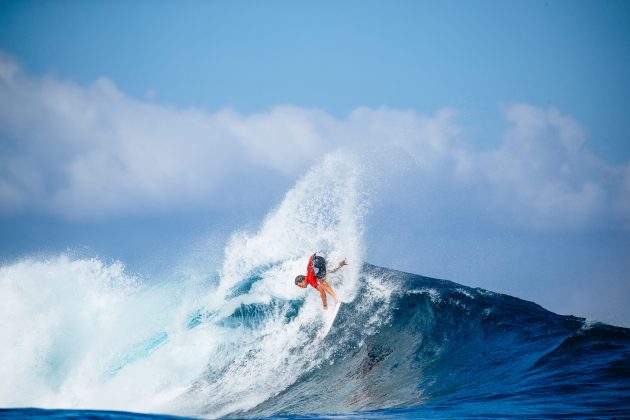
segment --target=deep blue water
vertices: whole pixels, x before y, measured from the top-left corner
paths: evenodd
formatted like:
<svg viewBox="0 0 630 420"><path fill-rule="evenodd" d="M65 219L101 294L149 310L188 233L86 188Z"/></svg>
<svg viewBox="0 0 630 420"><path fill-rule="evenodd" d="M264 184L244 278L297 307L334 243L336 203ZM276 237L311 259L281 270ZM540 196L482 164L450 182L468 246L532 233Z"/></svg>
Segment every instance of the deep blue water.
<svg viewBox="0 0 630 420"><path fill-rule="evenodd" d="M367 302L369 282L365 282L356 300L342 306L333 328L322 345L334 350L318 368L307 371L288 387L250 410L233 412L228 417L288 419L349 418L630 418L630 329L601 324L590 324L581 318L554 314L536 304L509 296L466 287L450 282L365 265L363 278L376 277L394 291L388 301ZM0 416L11 418L174 418L119 412L74 410L43 410L26 408L1 410ZM252 325L265 316L265 307L243 305L222 321L226 327ZM365 307L385 319L376 329L368 330ZM283 312L287 323L296 315L295 302L286 302L289 308ZM222 374L208 370L207 379L220 380ZM188 328L195 328L203 322L196 320ZM303 357L319 357L317 353Z"/></svg>

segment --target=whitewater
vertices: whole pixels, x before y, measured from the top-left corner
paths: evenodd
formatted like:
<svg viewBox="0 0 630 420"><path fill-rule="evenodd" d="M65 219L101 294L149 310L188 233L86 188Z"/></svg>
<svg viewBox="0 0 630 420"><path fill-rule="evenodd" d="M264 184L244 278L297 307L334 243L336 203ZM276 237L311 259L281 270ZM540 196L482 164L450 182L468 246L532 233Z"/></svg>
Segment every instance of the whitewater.
<svg viewBox="0 0 630 420"><path fill-rule="evenodd" d="M283 418L355 416L359 418L527 416L624 417L630 415L630 330L554 314L531 302L485 290L378 267L365 262L364 223L369 192L359 163L350 157L337 152L306 173L254 232L235 231L225 249L222 264L202 270L191 269L180 275L148 279L128 273L122 262L107 262L107 258L76 258L68 254L47 258L26 258L0 267L0 408L0 416L134 416L112 412L119 411L209 418L230 417L279 417ZM294 287L293 277L304 272L309 257L314 251L324 254L331 265L345 258L349 264L329 279L343 303L331 332L322 342L316 339L324 325L319 293Z"/></svg>

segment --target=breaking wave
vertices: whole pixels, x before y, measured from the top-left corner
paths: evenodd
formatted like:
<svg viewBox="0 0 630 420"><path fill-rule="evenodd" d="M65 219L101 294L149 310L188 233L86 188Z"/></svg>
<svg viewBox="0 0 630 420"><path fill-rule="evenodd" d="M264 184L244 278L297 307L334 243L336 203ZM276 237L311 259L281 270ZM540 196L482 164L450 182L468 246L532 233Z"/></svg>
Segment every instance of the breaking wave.
<svg viewBox="0 0 630 420"><path fill-rule="evenodd" d="M580 318L556 315L531 302L457 284L376 267L363 262L362 222L366 210L359 164L347 156L334 154L303 177L254 233L236 232L226 247L223 263L207 276L184 275L165 279L144 279L127 274L122 263L62 256L50 259L26 259L0 268L0 328L3 344L0 348L0 406L11 407L111 409L208 417L255 417L307 413L412 413L420 416L510 414L620 415L630 410L630 330L599 324L590 325ZM345 258L350 264L330 280L343 302L331 333L322 341L316 339L323 326L319 294L293 286L293 278L304 271L307 259L315 251L323 252L332 263Z"/></svg>

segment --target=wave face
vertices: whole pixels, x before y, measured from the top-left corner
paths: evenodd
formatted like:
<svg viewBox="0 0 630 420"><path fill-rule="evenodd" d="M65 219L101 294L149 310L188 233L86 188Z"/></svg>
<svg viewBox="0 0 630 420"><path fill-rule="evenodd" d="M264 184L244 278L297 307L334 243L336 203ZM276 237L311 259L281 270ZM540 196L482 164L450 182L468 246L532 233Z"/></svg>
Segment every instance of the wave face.
<svg viewBox="0 0 630 420"><path fill-rule="evenodd" d="M236 233L226 247L223 264L211 273L191 267L176 276L149 281L129 275L122 264L62 256L50 259L26 259L0 268L0 361L0 406L123 410L207 417L233 417L298 416L303 413L347 413L360 417L452 417L496 415L545 415L622 416L630 411L630 330L599 324L590 325L580 318L556 315L535 304L504 295L364 264L361 232L364 211L359 164L340 154L332 156L301 179L255 233ZM343 302L333 328L323 341L316 340L324 324L318 293L293 286L293 278L304 271L310 253L323 250L332 264L345 257L351 263L330 280Z"/></svg>
<svg viewBox="0 0 630 420"><path fill-rule="evenodd" d="M588 324L581 318L554 314L533 303L480 289L473 289L451 282L404 273L365 264L358 296L369 295L373 281L392 292L387 299L372 302L366 312L380 318L371 329L361 313L362 297L342 306L332 332L326 339L319 351L311 356L322 360L320 367L305 374L283 392L249 411L236 415L269 416L279 413L353 412L356 416L393 417L468 417L532 415L561 415L594 417L621 416L630 414L630 330L602 324Z"/></svg>

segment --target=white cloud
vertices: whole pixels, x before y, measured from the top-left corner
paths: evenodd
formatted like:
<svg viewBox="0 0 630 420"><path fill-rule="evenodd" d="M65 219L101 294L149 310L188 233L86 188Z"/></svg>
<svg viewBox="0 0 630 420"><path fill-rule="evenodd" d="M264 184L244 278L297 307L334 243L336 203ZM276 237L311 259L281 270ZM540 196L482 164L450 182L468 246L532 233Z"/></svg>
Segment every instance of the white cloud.
<svg viewBox="0 0 630 420"><path fill-rule="evenodd" d="M619 188L621 171L593 155L585 146L586 136L585 130L576 121L553 108L543 109L523 104L518 104L505 108L506 119L513 125L505 135L503 143L496 149L479 153L469 151L465 153L465 165L460 165L459 177L471 177L473 182L483 189L493 212L515 221L537 229L571 230L586 225L597 225L615 200L628 193Z"/></svg>
<svg viewBox="0 0 630 420"><path fill-rule="evenodd" d="M85 87L49 76L39 78L27 75L13 58L0 53L0 210L5 214L25 212L45 212L78 219L192 208L219 208L227 191L238 197L242 188L271 190L292 181L328 153L339 148L358 155L373 176L374 187L401 200L400 207L409 206L406 217L414 217L422 211L415 206L425 202L449 209L449 214L434 214L432 218L457 218L459 213L475 213L498 223L539 230L573 230L630 225L630 165L615 167L588 151L586 130L576 121L556 110L518 104L503 108L510 127L496 149L480 151L469 145L454 110L444 109L428 117L412 111L358 108L343 119L336 119L324 111L282 105L268 111L246 115L227 109L212 114L200 109L181 109L128 97L108 79L100 79Z"/></svg>
<svg viewBox="0 0 630 420"><path fill-rule="evenodd" d="M276 171L286 176L298 174L313 161L315 155L328 149L319 144L325 139L318 131L319 119L331 119L322 113L283 106L261 115L243 116L228 110L212 114L196 109L181 109L135 100L120 92L111 80L101 79L85 88L50 77L38 78L27 77L11 57L1 56L0 61L0 129L4 146L0 164L0 206L3 211L30 210L48 211L72 218L92 217L141 211L212 205L221 186L232 178L241 176L243 167L253 165L259 167L259 172Z"/></svg>
<svg viewBox="0 0 630 420"><path fill-rule="evenodd" d="M312 163L315 157L320 156L334 146L330 137L332 126L336 123L329 115L321 111L311 110L288 106L274 108L265 113L242 116L232 111L224 111L218 114L221 120L221 124L227 129L227 133L240 141L244 148L245 156L248 161L288 175L304 172L304 166Z"/></svg>

